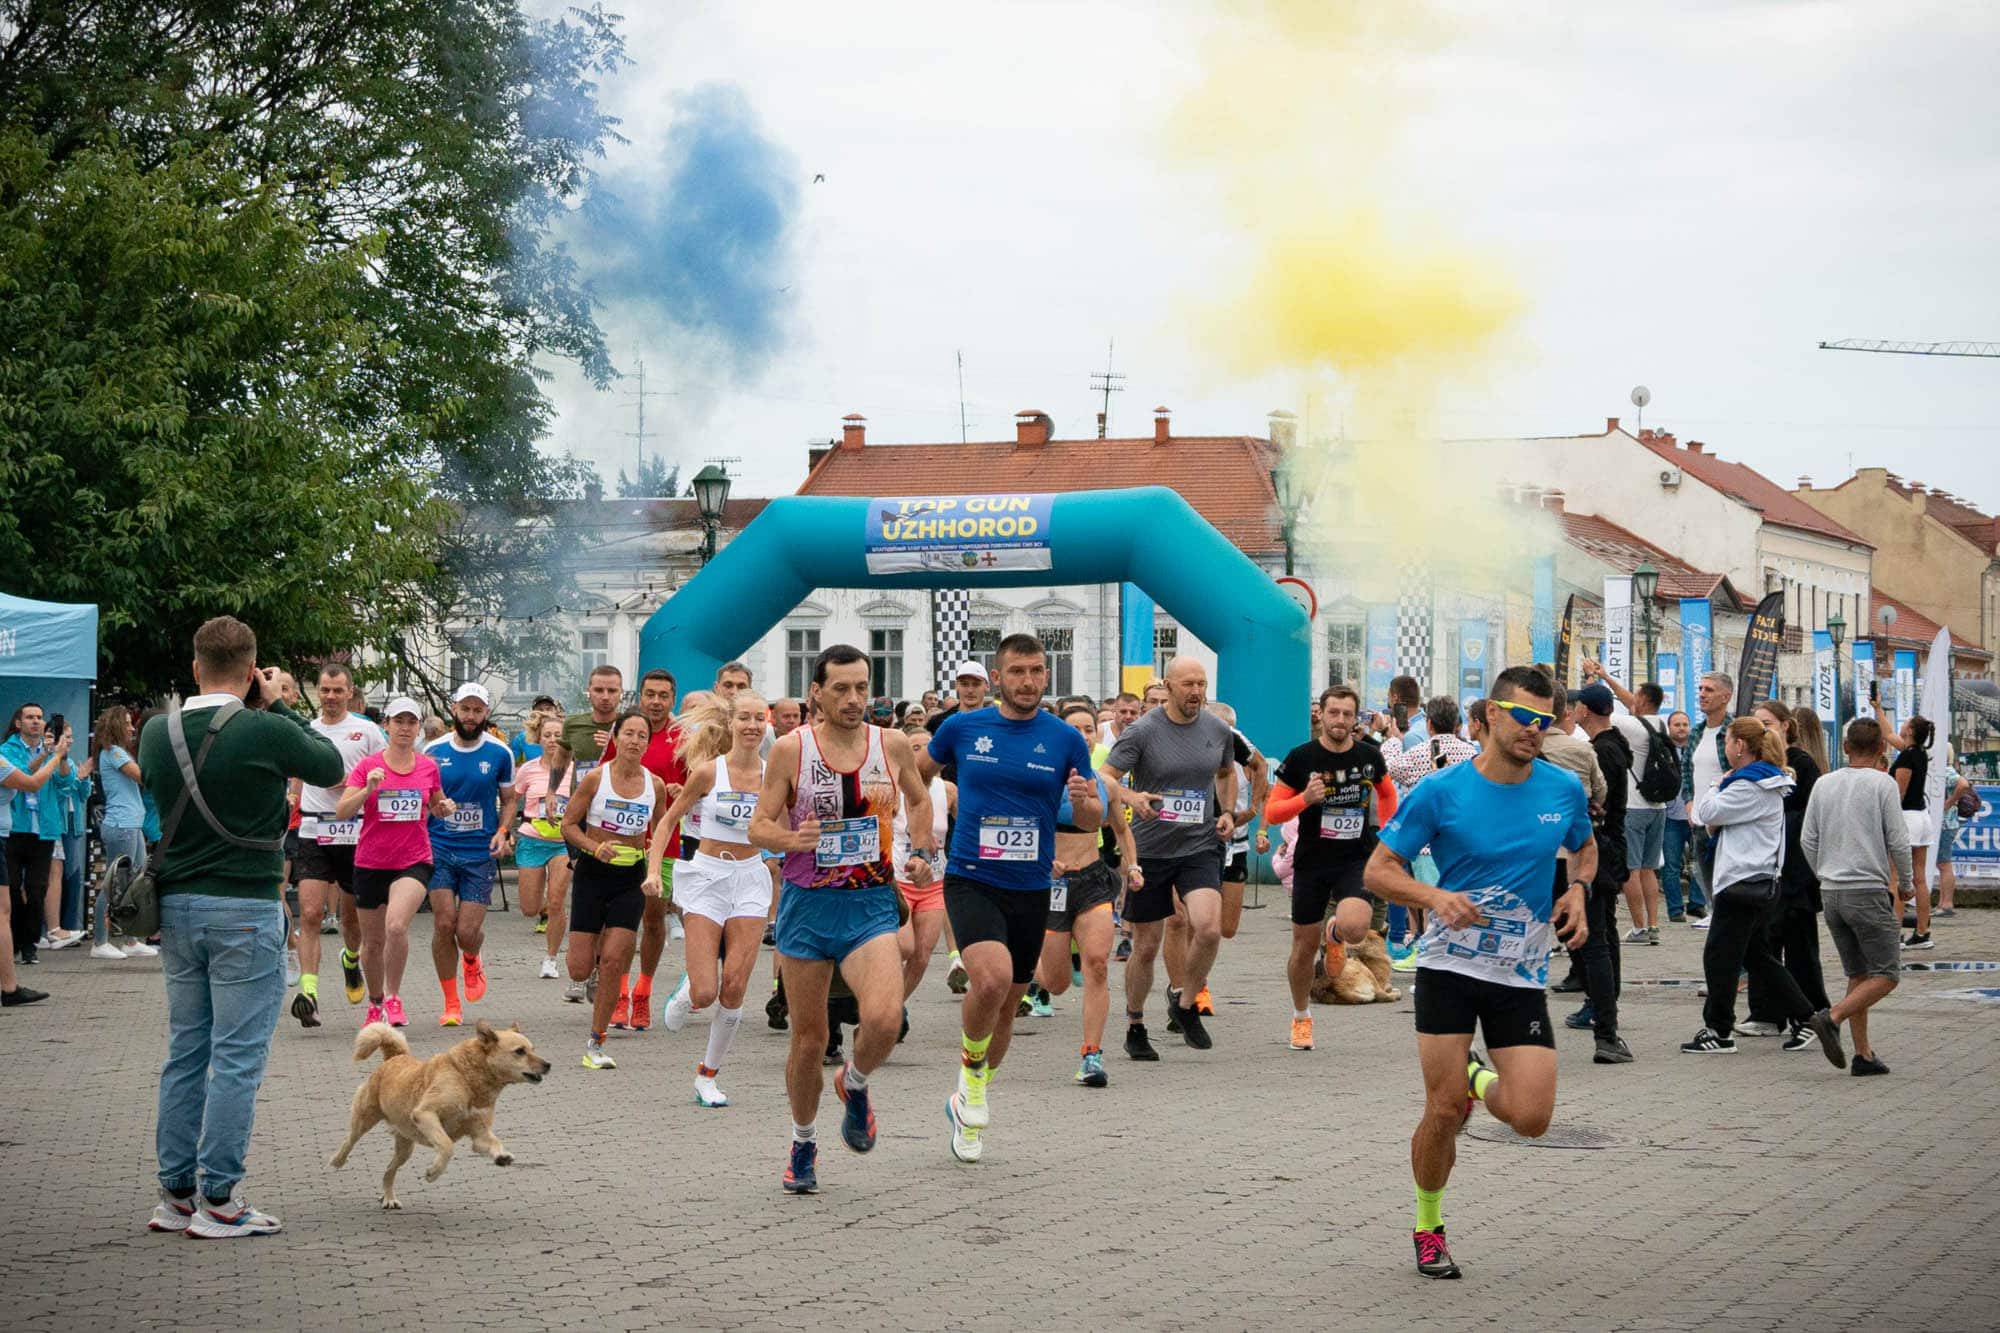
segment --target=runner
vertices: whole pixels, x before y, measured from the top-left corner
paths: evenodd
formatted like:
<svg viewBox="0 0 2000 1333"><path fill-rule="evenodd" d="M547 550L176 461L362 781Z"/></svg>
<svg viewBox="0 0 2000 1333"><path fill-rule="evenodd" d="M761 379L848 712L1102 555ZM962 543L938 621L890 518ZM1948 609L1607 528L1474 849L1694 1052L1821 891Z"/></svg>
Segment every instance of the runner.
<svg viewBox="0 0 2000 1333"><path fill-rule="evenodd" d="M986 668L976 660L967 660L959 665L954 676L954 696L950 704L930 717L928 726L932 735L948 718L987 707L990 682ZM942 929L948 952L947 986L952 993L963 995L969 980L948 912ZM947 782L955 784L957 780L956 765L946 765L941 774Z"/></svg>
<svg viewBox="0 0 2000 1333"><path fill-rule="evenodd" d="M1083 993L1081 1058L1075 1082L1100 1089L1108 1085L1101 1044L1109 1008L1108 967L1113 940L1112 910L1119 893L1120 873L1100 856L1099 834L1076 825L1073 804L1066 794L1057 814L1052 871L1054 880L1037 979L1044 995L1063 994L1080 972ZM1103 827L1114 835L1134 887L1140 882L1139 859L1128 821L1099 778L1094 778L1102 811ZM1065 718L1096 754L1096 717L1087 707L1072 708Z"/></svg>
<svg viewBox="0 0 2000 1333"><path fill-rule="evenodd" d="M663 781L645 770L640 760L652 733L649 721L635 710L613 718L609 731L622 745L619 757L595 767L579 782L563 817L562 832L575 856L567 963L573 987L596 975L590 1036L580 1063L588 1070L609 1070L617 1066L603 1047L617 990L612 982L625 977L631 963L646 899L658 895L659 885L646 885L645 859L648 841L669 800Z"/></svg>
<svg viewBox="0 0 2000 1333"><path fill-rule="evenodd" d="M385 1021L398 1028L408 1024L400 990L408 955L410 922L422 904L433 869L431 836L423 815L449 819L456 807L443 791L438 764L415 748L424 715L414 699L399 696L385 708L386 748L362 758L350 771L333 815L336 823L360 818L360 827L354 854L353 894L360 924L360 961L369 1002L363 1024Z"/></svg>
<svg viewBox="0 0 2000 1333"><path fill-rule="evenodd" d="M1057 815L1066 793L1073 807L1071 822L1080 832L1097 830L1103 810L1090 777L1089 746L1080 733L1040 707L1049 679L1045 650L1035 635L1015 634L1001 640L993 661L1001 680L998 707L957 714L940 724L918 765L927 778L954 764L959 774L959 816L953 826L944 886L945 908L953 923L969 978L962 1010L961 1062L955 1092L946 1100L953 1155L963 1162L978 1161L989 1122L988 1085L1008 1051L1016 1009L1040 961L1051 911L1051 883Z"/></svg>
<svg viewBox="0 0 2000 1333"><path fill-rule="evenodd" d="M1474 761L1454 764L1419 783L1383 831L1365 871L1365 887L1384 898L1427 909L1428 925L1422 940L1415 1002L1418 1051L1426 1089L1426 1109L1410 1145L1416 1193L1415 1252L1418 1273L1431 1278L1460 1278L1446 1243L1441 1201L1456 1155L1456 1139L1477 1100L1518 1134L1534 1139L1546 1131L1554 1108L1557 1054L1545 996L1551 920L1571 950L1585 943L1585 895L1595 871L1596 847L1582 784L1569 773L1536 761L1544 732L1555 720L1553 686L1544 672L1515 666L1498 674L1487 709L1488 743ZM1410 875L1412 863L1427 846L1438 865L1440 884L1427 886ZM1570 850L1570 883L1559 900L1552 891L1557 848ZM1475 1023L1483 1030L1491 1061L1472 1049Z"/></svg>
<svg viewBox="0 0 2000 1333"><path fill-rule="evenodd" d="M429 888L433 919L432 956L444 999L440 1026L458 1026L461 1021L459 974L462 953L465 1003L482 1000L488 987L480 957L484 922L498 870L498 859L509 847L516 803L513 756L506 744L485 730L491 697L482 685L470 682L460 685L452 697L453 730L429 743L424 751L438 766L441 782L455 809L448 818L434 818L430 837L435 861Z"/></svg>
<svg viewBox="0 0 2000 1333"><path fill-rule="evenodd" d="M567 715L564 719L564 743L575 758L579 781L602 760L604 749L609 742L624 694L620 669L607 663L592 668L587 680L586 695L590 706L588 712Z"/></svg>
<svg viewBox="0 0 2000 1333"><path fill-rule="evenodd" d="M908 998L916 992L946 923L942 880L935 878L921 888L901 878L898 883L911 917L898 931L904 967L904 1009L901 1034L908 1035ZM956 813L957 787L939 775L929 779L928 792L931 802L933 837L937 846L946 846L951 817ZM907 811L899 811L894 828L894 863L899 866L908 864L910 840ZM921 764L930 739L928 730L921 729L909 734L915 756Z"/></svg>
<svg viewBox="0 0 2000 1333"><path fill-rule="evenodd" d="M670 920L679 910L673 904L673 862L687 859L680 827L678 821L669 828L668 861L662 872L662 887L659 893L646 895L638 947L638 977L622 975L609 1022L614 1029L644 1031L651 1026L650 1001L660 963L672 933ZM657 668L647 671L641 679L638 709L651 730L641 761L643 767L664 783L670 798L680 790L688 775L677 748L679 733L672 720L677 688L676 678L666 669ZM608 739L603 750L604 762L611 762L619 753L615 736ZM689 708L697 708L705 693L698 691L688 697Z"/></svg>
<svg viewBox="0 0 2000 1333"><path fill-rule="evenodd" d="M522 916L537 918L535 931L545 936L546 951L538 969L540 979L560 978L557 957L566 927L570 860L560 827L576 783L575 762L562 740L562 718L545 714L533 743L537 755L516 767L515 788L522 818L514 844ZM564 998L579 1001L584 998L582 988L573 985Z"/></svg>
<svg viewBox="0 0 2000 1333"><path fill-rule="evenodd" d="M1219 841L1221 885L1220 940L1233 939L1240 925L1247 879L1250 829L1268 794L1268 767L1263 757L1235 727L1235 710L1227 704L1212 700L1205 707L1232 729L1232 760L1236 785L1236 808L1232 813L1232 837ZM1178 914L1167 921L1161 950L1171 988L1178 989L1177 979L1182 975L1188 935L1187 921ZM1194 1006L1205 1019L1214 1015L1213 1000L1206 984L1194 996ZM1180 1031L1170 1018L1168 1031Z"/></svg>
<svg viewBox="0 0 2000 1333"><path fill-rule="evenodd" d="M1192 657L1177 657L1167 664L1167 702L1141 716L1120 734L1098 771L1113 799L1134 808L1140 819L1132 834L1138 846L1142 885L1125 896L1125 919L1132 924L1132 957L1125 963L1125 1053L1137 1061L1161 1058L1146 1037L1146 1000L1167 919L1178 910L1189 918L1188 952L1182 984L1200 995L1222 939L1222 849L1234 831L1236 802L1235 734L1226 722L1201 707L1208 697L1208 670ZM1215 1044L1194 1008L1180 1004L1184 992L1167 987L1167 1019L1180 1026L1182 1040L1200 1052ZM1119 781L1129 775L1141 791Z"/></svg>
<svg viewBox="0 0 2000 1333"><path fill-rule="evenodd" d="M867 1082L894 1046L901 1004L897 870L889 858L897 789L907 803L913 846L904 876L919 888L931 879L932 842L930 800L906 738L862 723L871 674L868 656L849 644L826 648L815 661L810 694L818 719L776 743L749 833L755 846L787 854L775 936L791 1012L786 1085L793 1123L789 1160L781 1184L793 1194L816 1191L816 1121L823 1081L820 1060L828 1039L827 1000L831 976L836 964L853 990L860 1020L852 1058L835 1077L835 1092L845 1104L841 1136L852 1150L866 1153L876 1144L877 1128Z"/></svg>
<svg viewBox="0 0 2000 1333"><path fill-rule="evenodd" d="M1328 977L1338 976L1347 948L1366 939L1376 899L1363 885L1363 874L1377 841L1377 830L1397 809L1397 793L1381 750L1356 735L1360 696L1351 687L1337 684L1323 691L1318 702L1318 735L1286 754L1264 812L1265 822L1275 827L1297 817L1292 896L1292 940L1285 971L1293 1005L1289 1046L1296 1051L1314 1049L1310 994L1314 958L1324 942Z"/></svg>
<svg viewBox="0 0 2000 1333"><path fill-rule="evenodd" d="M354 895L355 848L361 831L359 819L335 820L334 815L341 797L340 789L295 785L300 816L299 830L300 978L290 1013L306 1028L320 1026L317 994L322 918L330 905L336 909L344 944L339 957L347 1002L358 1005L366 993L360 958L361 931ZM319 714L308 724L340 751L345 772L352 772L362 759L383 749L387 743L381 728L367 718L348 711L354 694L351 673L344 665L329 663L321 668L318 678Z"/></svg>
<svg viewBox="0 0 2000 1333"><path fill-rule="evenodd" d="M702 831L696 856L679 870L676 889L686 932L686 971L662 1017L668 1031L679 1031L694 1013L721 1002L711 1022L705 1058L697 1064L694 1090L697 1104L715 1109L730 1104L715 1082L741 1022L743 998L758 954L769 909L770 879L759 853L748 841L749 822L763 787L764 765L758 754L768 724L768 710L760 695L742 688L730 700L720 697L682 718L677 757L689 775L654 834L648 849L645 887L650 897L663 890L663 868L680 815L699 805Z"/></svg>

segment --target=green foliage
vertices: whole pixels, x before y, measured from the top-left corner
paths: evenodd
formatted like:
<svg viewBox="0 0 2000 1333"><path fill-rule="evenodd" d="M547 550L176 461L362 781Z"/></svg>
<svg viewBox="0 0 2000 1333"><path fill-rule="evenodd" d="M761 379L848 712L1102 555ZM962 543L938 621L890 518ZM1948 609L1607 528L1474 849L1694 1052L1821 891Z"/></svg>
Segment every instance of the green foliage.
<svg viewBox="0 0 2000 1333"><path fill-rule="evenodd" d="M639 461L636 477L620 469L617 480L617 493L619 498L672 498L679 494L679 464L669 465L664 458L656 455Z"/></svg>

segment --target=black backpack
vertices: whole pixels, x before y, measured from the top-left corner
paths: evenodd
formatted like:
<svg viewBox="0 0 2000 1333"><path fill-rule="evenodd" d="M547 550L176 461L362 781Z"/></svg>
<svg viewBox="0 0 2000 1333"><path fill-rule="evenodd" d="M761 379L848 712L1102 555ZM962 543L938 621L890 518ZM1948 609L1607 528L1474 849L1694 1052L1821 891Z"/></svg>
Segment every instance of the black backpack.
<svg viewBox="0 0 2000 1333"><path fill-rule="evenodd" d="M1649 738L1647 758L1637 781L1637 790L1646 801L1660 803L1668 802L1681 793L1682 779L1680 759L1663 729L1657 731L1642 718L1638 722Z"/></svg>

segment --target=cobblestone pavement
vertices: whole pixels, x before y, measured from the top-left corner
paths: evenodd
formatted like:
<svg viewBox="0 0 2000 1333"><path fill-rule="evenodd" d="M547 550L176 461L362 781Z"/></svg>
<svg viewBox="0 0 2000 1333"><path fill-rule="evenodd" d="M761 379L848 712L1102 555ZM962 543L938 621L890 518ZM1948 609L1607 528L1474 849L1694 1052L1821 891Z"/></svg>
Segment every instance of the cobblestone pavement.
<svg viewBox="0 0 2000 1333"><path fill-rule="evenodd" d="M1412 1270L1407 1139L1421 1105L1408 1003L1318 1011L1318 1050L1289 1052L1281 964L1287 925L1282 909L1250 912L1217 971L1216 1049L1197 1054L1153 1026L1164 1060L1138 1067L1112 1047L1109 1090L1076 1087L1077 996L1059 998L1055 1018L1028 1021L996 1086L985 1161L961 1167L948 1156L943 1101L954 1073L956 1016L938 961L913 1006L913 1033L875 1080L881 1144L865 1159L843 1149L828 1094L817 1197L792 1199L777 1188L789 1130L781 1089L785 1037L763 1026L764 965L724 1084L735 1105L711 1112L692 1104L690 1079L706 1028L615 1037L616 1072L579 1069L584 1013L533 974L537 940L513 914L491 920L491 993L470 1015L519 1022L557 1066L545 1085L508 1090L496 1126L518 1160L502 1170L462 1149L445 1177L425 1185L416 1160L400 1181L405 1212L383 1214L375 1191L391 1140L378 1128L343 1172L327 1168L360 1074L347 1055L358 1018L332 984L327 1026L311 1033L282 1018L259 1108L247 1192L286 1223L281 1237L213 1245L151 1234L153 1090L165 1032L156 962L95 963L69 950L24 973L54 999L0 1016L0 1060L8 1070L0 1149L8 1327L117 1329L200 1323L307 1328L949 1327L1558 1326L1639 1330L1728 1326L1992 1328L2000 1294L1991 1246L2000 1212L2000 1005L1945 993L2000 982L2000 972L1913 975L1877 1013L1877 1046L1895 1073L1863 1081L1757 1038L1732 1058L1685 1057L1673 1048L1696 1028L1700 933L1670 925L1662 947L1627 947L1626 1029L1637 1064L1593 1067L1588 1034L1563 1031L1557 1130L1598 1130L1609 1142L1597 1150L1532 1147L1482 1139L1500 1127L1478 1113L1444 1204L1464 1282L1428 1283ZM1969 912L1938 926L1931 962L2000 958L2000 912ZM413 983L411 1042L424 1055L465 1034L435 1028L437 996ZM429 916L421 916L410 973L425 975ZM662 970L662 991L679 975L677 945Z"/></svg>

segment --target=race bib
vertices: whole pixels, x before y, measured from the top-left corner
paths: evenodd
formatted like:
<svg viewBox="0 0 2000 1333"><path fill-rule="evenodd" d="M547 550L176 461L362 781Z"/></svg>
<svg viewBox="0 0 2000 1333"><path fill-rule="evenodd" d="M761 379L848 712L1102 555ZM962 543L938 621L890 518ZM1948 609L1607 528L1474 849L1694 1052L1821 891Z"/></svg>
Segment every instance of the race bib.
<svg viewBox="0 0 2000 1333"><path fill-rule="evenodd" d="M1038 860L1040 844L1040 826L1033 818L1021 816L988 815L981 818L979 829L979 858L983 861L1030 862Z"/></svg>
<svg viewBox="0 0 2000 1333"><path fill-rule="evenodd" d="M485 811L483 804L455 807L449 819L449 826L453 832L468 833L483 832Z"/></svg>
<svg viewBox="0 0 2000 1333"><path fill-rule="evenodd" d="M549 811L549 818L559 822L566 814L569 796L560 794L553 794L548 796L546 801Z"/></svg>
<svg viewBox="0 0 2000 1333"><path fill-rule="evenodd" d="M423 817L425 801L423 791L415 789L396 789L382 788L377 792L377 809L381 821L395 823L416 822Z"/></svg>
<svg viewBox="0 0 2000 1333"><path fill-rule="evenodd" d="M714 794L716 821L721 828L746 833L759 797L758 792L722 791Z"/></svg>
<svg viewBox="0 0 2000 1333"><path fill-rule="evenodd" d="M604 804L604 814L599 823L599 827L606 832L629 835L643 833L649 821L651 811L648 806L639 802L614 799L607 799Z"/></svg>
<svg viewBox="0 0 2000 1333"><path fill-rule="evenodd" d="M822 821L815 853L815 864L819 869L868 865L880 859L880 836L878 818L870 816Z"/></svg>
<svg viewBox="0 0 2000 1333"><path fill-rule="evenodd" d="M1320 836L1325 839L1342 840L1356 840L1364 833L1365 819L1363 812L1352 810L1333 810L1321 809Z"/></svg>
<svg viewBox="0 0 2000 1333"><path fill-rule="evenodd" d="M1499 965L1511 966L1523 963L1528 957L1528 939L1533 922L1521 914L1497 914L1488 908L1485 923L1460 929L1438 927L1434 945L1446 955L1455 958L1487 960ZM1468 894L1477 902L1483 902L1489 895L1502 893L1498 886Z"/></svg>
<svg viewBox="0 0 2000 1333"><path fill-rule="evenodd" d="M1066 879L1058 878L1053 881L1051 887L1049 908L1050 912L1062 912L1066 910L1068 884Z"/></svg>
<svg viewBox="0 0 2000 1333"><path fill-rule="evenodd" d="M1193 789L1169 789L1162 793L1162 802L1158 816L1159 821L1169 823L1200 823L1205 819L1209 798L1209 792Z"/></svg>
<svg viewBox="0 0 2000 1333"><path fill-rule="evenodd" d="M361 822L359 818L344 820L318 820L317 841L324 846L352 846L358 844Z"/></svg>

